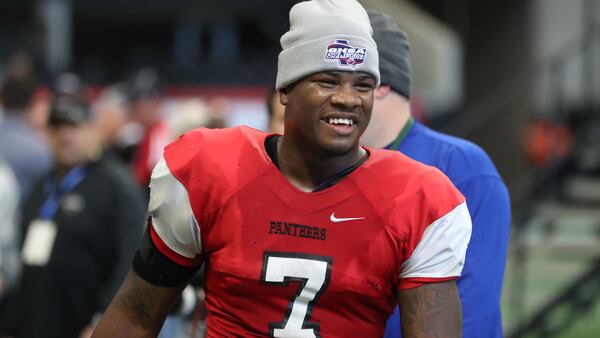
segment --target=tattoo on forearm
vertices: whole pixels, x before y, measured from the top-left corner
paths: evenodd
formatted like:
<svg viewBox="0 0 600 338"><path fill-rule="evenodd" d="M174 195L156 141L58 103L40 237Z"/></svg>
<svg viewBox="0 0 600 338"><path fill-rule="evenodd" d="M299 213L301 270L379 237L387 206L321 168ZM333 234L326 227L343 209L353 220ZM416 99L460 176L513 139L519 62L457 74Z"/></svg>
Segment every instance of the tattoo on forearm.
<svg viewBox="0 0 600 338"><path fill-rule="evenodd" d="M404 337L412 338L461 337L461 319L462 317L461 308L455 283L449 282L428 284L417 288L401 291L399 295L402 328L404 333Z"/></svg>
<svg viewBox="0 0 600 338"><path fill-rule="evenodd" d="M173 303L183 287L175 288L158 287L147 283L133 273L130 273L130 278L127 279L124 286L119 292L115 298L116 306L121 309L128 318L130 322L141 328L157 330L161 327L162 323Z"/></svg>
<svg viewBox="0 0 600 338"><path fill-rule="evenodd" d="M118 306L124 309L126 314L130 317L131 322L138 323L143 327L152 327L156 322L156 316L153 312L157 305L153 300L154 298L152 293L144 289L130 289L121 294L118 300Z"/></svg>

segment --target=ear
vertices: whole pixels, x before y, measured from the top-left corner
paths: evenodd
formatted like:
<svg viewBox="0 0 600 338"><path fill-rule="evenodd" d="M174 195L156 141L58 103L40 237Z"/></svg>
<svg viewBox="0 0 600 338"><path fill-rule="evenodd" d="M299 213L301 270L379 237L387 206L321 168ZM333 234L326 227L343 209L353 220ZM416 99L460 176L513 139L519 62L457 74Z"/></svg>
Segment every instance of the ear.
<svg viewBox="0 0 600 338"><path fill-rule="evenodd" d="M279 99L281 104L285 106L287 105L288 101L288 88L283 88L278 90L279 94Z"/></svg>
<svg viewBox="0 0 600 338"><path fill-rule="evenodd" d="M374 94L376 99L382 99L390 93L391 89L392 88L388 85L380 85L376 90L375 88Z"/></svg>

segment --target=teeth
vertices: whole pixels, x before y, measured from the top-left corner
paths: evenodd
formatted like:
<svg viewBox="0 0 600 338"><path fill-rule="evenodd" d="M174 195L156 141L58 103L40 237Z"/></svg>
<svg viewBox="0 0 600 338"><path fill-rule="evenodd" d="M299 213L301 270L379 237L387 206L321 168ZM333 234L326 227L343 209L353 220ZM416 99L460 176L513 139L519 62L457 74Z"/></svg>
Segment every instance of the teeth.
<svg viewBox="0 0 600 338"><path fill-rule="evenodd" d="M330 118L328 122L329 122L329 124L339 125L342 124L347 126L351 126L353 125L353 121L351 119L341 118Z"/></svg>

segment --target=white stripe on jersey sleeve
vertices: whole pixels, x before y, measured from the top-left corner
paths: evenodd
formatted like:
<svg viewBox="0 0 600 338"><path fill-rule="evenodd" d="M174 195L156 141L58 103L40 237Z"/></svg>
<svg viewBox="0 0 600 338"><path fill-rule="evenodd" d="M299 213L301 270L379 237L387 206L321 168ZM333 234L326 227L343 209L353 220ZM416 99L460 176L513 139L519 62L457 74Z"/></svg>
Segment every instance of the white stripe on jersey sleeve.
<svg viewBox="0 0 600 338"><path fill-rule="evenodd" d="M150 199L148 210L152 218L152 225L157 234L170 249L183 256L189 258L194 258L201 253L202 247L201 237L198 224L192 210L187 190L173 175L168 167L163 156L154 168L151 176L150 189Z"/></svg>
<svg viewBox="0 0 600 338"><path fill-rule="evenodd" d="M427 227L419 243L410 258L402 264L401 269L400 278L442 278L460 276L463 269L467 247L471 236L471 220L465 201L450 212L434 222Z"/></svg>

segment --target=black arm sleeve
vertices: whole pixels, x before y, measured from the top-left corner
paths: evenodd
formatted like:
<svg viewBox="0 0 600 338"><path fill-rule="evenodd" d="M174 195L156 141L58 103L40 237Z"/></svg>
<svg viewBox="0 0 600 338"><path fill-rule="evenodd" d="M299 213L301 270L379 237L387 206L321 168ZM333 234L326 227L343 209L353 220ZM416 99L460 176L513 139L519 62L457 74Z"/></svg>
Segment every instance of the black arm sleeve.
<svg viewBox="0 0 600 338"><path fill-rule="evenodd" d="M133 265L133 269L141 278L150 283L157 286L168 287L173 287L181 285L189 281L200 268L192 268L180 265L174 262L160 252L153 243L150 235L149 228L151 225L149 221L139 249L135 255Z"/></svg>

